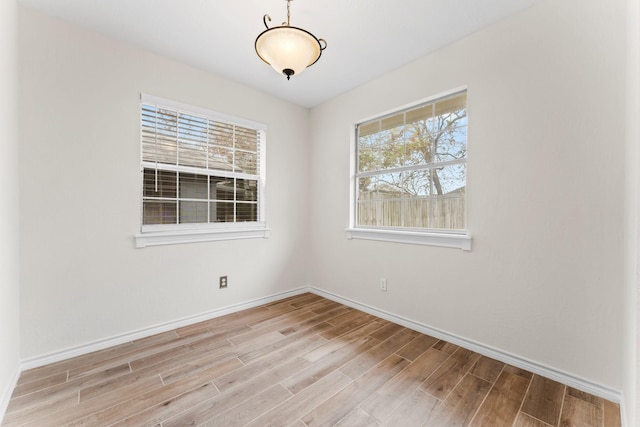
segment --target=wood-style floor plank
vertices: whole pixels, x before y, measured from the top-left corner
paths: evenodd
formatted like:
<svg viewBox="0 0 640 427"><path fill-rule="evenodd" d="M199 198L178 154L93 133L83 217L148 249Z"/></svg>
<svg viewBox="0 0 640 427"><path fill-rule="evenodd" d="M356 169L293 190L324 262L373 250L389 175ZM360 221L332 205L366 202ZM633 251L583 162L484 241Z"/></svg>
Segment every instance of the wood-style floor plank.
<svg viewBox="0 0 640 427"><path fill-rule="evenodd" d="M389 418L382 424L386 427L422 427L427 419L428 420L441 402L432 395L421 390L417 389L399 407L394 410Z"/></svg>
<svg viewBox="0 0 640 427"><path fill-rule="evenodd" d="M293 334L287 336L282 335L283 338L275 342L247 352L242 353L238 357L243 363L248 364L260 359L262 363L269 358L277 359L279 355L286 351L288 353L300 347L309 349L313 348L309 342L323 343L327 341L317 335L335 327L324 322L307 329L303 329Z"/></svg>
<svg viewBox="0 0 640 427"><path fill-rule="evenodd" d="M328 340L332 340L353 330L363 326L376 319L372 316L366 313L360 312L354 310L356 315L346 320L332 319L329 323L337 326L321 334L321 336Z"/></svg>
<svg viewBox="0 0 640 427"><path fill-rule="evenodd" d="M449 356L435 349L429 349L419 357L405 369L389 381L373 392L361 405L364 410L382 422L431 375Z"/></svg>
<svg viewBox="0 0 640 427"><path fill-rule="evenodd" d="M372 337L377 339L382 342L387 340L392 336L402 331L408 330L402 326L393 323L389 323L389 324L382 327L377 331L371 334ZM413 333L414 337L419 334Z"/></svg>
<svg viewBox="0 0 640 427"><path fill-rule="evenodd" d="M381 425L376 419L366 412L359 408L355 408L334 426L341 427L377 427Z"/></svg>
<svg viewBox="0 0 640 427"><path fill-rule="evenodd" d="M422 386L424 390L439 399L443 401L459 382L481 357L480 355L464 348L458 348L429 378Z"/></svg>
<svg viewBox="0 0 640 427"><path fill-rule="evenodd" d="M212 383L208 382L200 386L173 397L143 411L119 421L111 425L119 427L136 427L144 425L155 425L160 424L163 420L178 414L202 401L219 394L218 390L214 387Z"/></svg>
<svg viewBox="0 0 640 427"><path fill-rule="evenodd" d="M73 407L79 403L79 394L82 388L91 386L110 379L120 374L131 372L127 363L117 368L111 369L81 378L76 379L69 381L65 384L60 384L37 391L11 400L5 418L5 423L14 419L18 419L24 422L49 416L53 412ZM158 382L156 378L146 379L153 383Z"/></svg>
<svg viewBox="0 0 640 427"><path fill-rule="evenodd" d="M415 336L416 333L405 329L393 335L383 342L369 350L359 355L340 369L344 373L352 378L357 378L365 372L411 341ZM376 333L371 335L375 337Z"/></svg>
<svg viewBox="0 0 640 427"><path fill-rule="evenodd" d="M244 334L248 337L254 336L260 333L265 333L271 331L276 331L282 328L289 327L299 322L303 322L309 319L318 319L317 314L307 310L301 310L298 309L290 311L284 311L280 314L274 317L271 317L247 324L252 328L252 333L248 334ZM243 334L234 339L232 342L236 343L238 338L242 338Z"/></svg>
<svg viewBox="0 0 640 427"><path fill-rule="evenodd" d="M594 404L584 400L569 395L565 396L560 419L560 425L564 427L603 427L603 421L602 404Z"/></svg>
<svg viewBox="0 0 640 427"><path fill-rule="evenodd" d="M452 354L459 348L457 345L441 340L440 340L434 344L433 347L434 348L441 351L445 353Z"/></svg>
<svg viewBox="0 0 640 427"><path fill-rule="evenodd" d="M323 337L316 335L311 336L302 337L290 346L285 347L254 362L243 366L215 380L214 383L219 390L225 391L239 384L247 382L256 377L266 370L267 371L281 365L285 362L296 357L307 349L316 347L321 345L324 341Z"/></svg>
<svg viewBox="0 0 640 427"><path fill-rule="evenodd" d="M211 379L218 376L242 365L240 361L236 359L229 359L227 362L214 366L195 375L184 378L181 380L161 387L156 390L149 390L126 401L106 408L98 411L87 411L88 415L68 425L71 427L87 426L110 425L121 420L131 417L136 414L147 411L151 408L168 402L184 393L207 384L211 384Z"/></svg>
<svg viewBox="0 0 640 427"><path fill-rule="evenodd" d="M163 427L181 427L189 425L199 425L213 419L221 413L233 408L245 401L253 398L274 384L280 383L285 378L308 367L311 363L301 358L296 358L288 363L284 363L276 368L266 372L241 385L232 388L226 392L208 401L203 402L191 408L179 415L163 422Z"/></svg>
<svg viewBox="0 0 640 427"><path fill-rule="evenodd" d="M382 326L376 322L373 322L363 327L355 329L349 333L342 336L338 339L331 340L314 350L307 352L304 356L305 359L315 363L319 362L324 358L337 351L343 347L352 345L354 341L359 341L363 338L363 341L372 342L379 343L379 341L374 339L369 336L370 333L380 328Z"/></svg>
<svg viewBox="0 0 640 427"><path fill-rule="evenodd" d="M481 408L475 416L470 425L475 427L488 426L499 427L503 426L505 427L512 426L517 416L526 392L530 381L520 376L504 371L503 371L497 379Z"/></svg>
<svg viewBox="0 0 640 427"><path fill-rule="evenodd" d="M489 382L494 383L502 371L505 365L504 363L484 356L482 356L474 366L471 371L471 375L472 374Z"/></svg>
<svg viewBox="0 0 640 427"><path fill-rule="evenodd" d="M86 402L75 406L73 411L69 408L56 408L49 412L45 413L38 413L39 417L23 425L31 427L57 427L68 424L77 418L85 417L89 414L96 412L105 407L109 407L115 405L128 401L131 397L153 390L157 390L163 386L158 376L146 378L141 381L106 394L99 399Z"/></svg>
<svg viewBox="0 0 640 427"><path fill-rule="evenodd" d="M407 360L413 361L423 353L428 349L434 346L439 340L433 337L427 335L420 334L396 353Z"/></svg>
<svg viewBox="0 0 640 427"><path fill-rule="evenodd" d="M396 355L391 355L372 369L355 380L349 385L308 413L302 419L309 427L320 426L331 426L337 423L374 391L397 374L408 365L408 361Z"/></svg>
<svg viewBox="0 0 640 427"><path fill-rule="evenodd" d="M245 401L239 405L222 413L202 424L203 427L224 427L245 426L260 415L290 398L292 393L278 383L255 396L251 399Z"/></svg>
<svg viewBox="0 0 640 427"><path fill-rule="evenodd" d="M621 419L620 406L611 402L603 399L603 417L604 415L603 426L606 427L617 427L621 425Z"/></svg>
<svg viewBox="0 0 640 427"><path fill-rule="evenodd" d="M546 423L531 416L523 412L519 412L518 416L512 427L548 427L552 425Z"/></svg>
<svg viewBox="0 0 640 427"><path fill-rule="evenodd" d="M69 380L79 378L97 373L119 366L124 363L129 363L134 370L142 367L146 364L151 364L163 357L170 357L170 353L181 349L195 341L205 337L210 337L212 334L206 331L197 334L184 337L177 337L171 340L147 347L135 353L127 353L107 359L98 359L88 364L75 368L69 370Z"/></svg>
<svg viewBox="0 0 640 427"><path fill-rule="evenodd" d="M315 360L315 363L308 369L286 379L283 383L292 393L296 394L312 384L328 375L378 343L378 341L366 335L352 338L342 346L336 347L332 347L333 351L326 353L321 357L310 359L310 354L304 355L307 360Z"/></svg>
<svg viewBox="0 0 640 427"><path fill-rule="evenodd" d="M533 373L514 366L508 365L506 365L503 370L506 372L514 374L522 377L528 380L531 380Z"/></svg>
<svg viewBox="0 0 640 427"><path fill-rule="evenodd" d="M307 293L288 298L30 370L22 373L11 399L1 427L106 427L121 426L179 427L192 426L308 427L315 426L369 427L482 426L546 427L575 426L620 427L619 405L470 351L313 294Z"/></svg>
<svg viewBox="0 0 640 427"><path fill-rule="evenodd" d="M484 400L490 389L491 385L490 383L482 379L467 373L447 397L430 415L425 425L458 427L461 426L467 426Z"/></svg>
<svg viewBox="0 0 640 427"><path fill-rule="evenodd" d="M39 390L45 389L54 386L62 384L66 382L68 378L68 373L65 371L49 376L47 376L30 382L19 384L14 388L13 397L15 398L35 392Z"/></svg>
<svg viewBox="0 0 640 427"><path fill-rule="evenodd" d="M247 426L254 427L278 427L286 425L289 421L298 419L305 415L309 410L309 408L315 408L342 389L351 383L351 379L337 370L333 371L302 391L283 403L275 407L253 421Z"/></svg>
<svg viewBox="0 0 640 427"><path fill-rule="evenodd" d="M94 352L29 370L22 373L17 384L22 384L41 378L61 372L66 372L72 369L81 367L96 361L105 361L126 354L133 354L143 349L157 345L166 341L175 339L177 335L175 331L171 331L144 338L135 341L122 344Z"/></svg>
<svg viewBox="0 0 640 427"><path fill-rule="evenodd" d="M565 392L565 386L553 380L542 377L538 375L533 375L530 386L523 403L522 412L546 423L554 426L558 424L564 396Z"/></svg>

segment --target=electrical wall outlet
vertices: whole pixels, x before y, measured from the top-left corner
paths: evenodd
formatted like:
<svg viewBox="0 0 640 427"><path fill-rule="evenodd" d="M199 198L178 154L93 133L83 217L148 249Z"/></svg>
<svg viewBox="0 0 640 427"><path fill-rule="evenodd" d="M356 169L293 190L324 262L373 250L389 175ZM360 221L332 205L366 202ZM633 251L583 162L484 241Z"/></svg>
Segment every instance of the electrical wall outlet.
<svg viewBox="0 0 640 427"><path fill-rule="evenodd" d="M220 276L219 281L219 288L222 289L226 289L227 287L228 281L227 276Z"/></svg>
<svg viewBox="0 0 640 427"><path fill-rule="evenodd" d="M387 291L387 280L381 276L379 284L379 289L382 291Z"/></svg>

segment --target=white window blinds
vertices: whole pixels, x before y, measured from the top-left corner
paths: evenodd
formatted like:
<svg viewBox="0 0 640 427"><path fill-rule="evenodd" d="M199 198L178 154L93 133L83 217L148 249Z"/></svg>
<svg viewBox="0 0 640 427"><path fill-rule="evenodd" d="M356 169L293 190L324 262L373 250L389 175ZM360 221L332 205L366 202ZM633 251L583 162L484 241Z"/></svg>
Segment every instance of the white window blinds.
<svg viewBox="0 0 640 427"><path fill-rule="evenodd" d="M193 107L159 101L155 98L142 96L141 113L142 206L142 229L146 226L167 225L229 223L254 223L261 222L262 177L261 152L265 129L244 120L220 115Z"/></svg>

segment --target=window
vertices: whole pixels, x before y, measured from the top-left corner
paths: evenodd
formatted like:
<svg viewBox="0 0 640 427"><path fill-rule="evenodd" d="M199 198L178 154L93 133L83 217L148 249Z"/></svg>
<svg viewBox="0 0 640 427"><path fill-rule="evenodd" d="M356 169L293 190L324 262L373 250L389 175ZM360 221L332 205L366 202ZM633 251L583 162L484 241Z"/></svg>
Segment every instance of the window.
<svg viewBox="0 0 640 427"><path fill-rule="evenodd" d="M141 233L136 236L137 246L142 247L149 245L238 238L267 237L263 211L265 126L245 120L231 117L194 107L144 95L141 99L141 148L142 198Z"/></svg>
<svg viewBox="0 0 640 427"><path fill-rule="evenodd" d="M470 249L470 239L466 234L466 178L467 126L466 91L460 91L358 123L355 128L355 154L354 158L352 226L348 231L348 237L372 238L412 243L432 244Z"/></svg>

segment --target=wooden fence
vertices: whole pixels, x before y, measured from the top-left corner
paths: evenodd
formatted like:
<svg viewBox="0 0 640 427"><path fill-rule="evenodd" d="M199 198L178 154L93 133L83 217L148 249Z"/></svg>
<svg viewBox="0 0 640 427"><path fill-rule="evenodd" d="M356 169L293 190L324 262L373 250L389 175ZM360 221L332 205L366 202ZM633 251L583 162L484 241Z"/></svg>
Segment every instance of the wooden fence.
<svg viewBox="0 0 640 427"><path fill-rule="evenodd" d="M358 225L368 226L445 229L460 230L465 228L465 198L463 194L427 197L400 198L395 194L373 193L360 193L357 207Z"/></svg>

